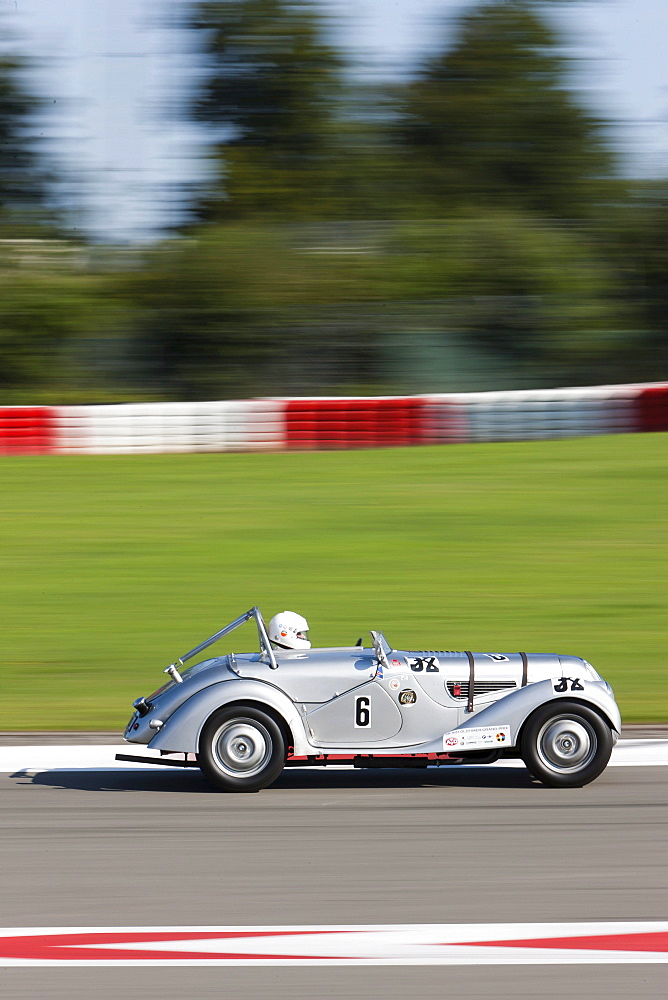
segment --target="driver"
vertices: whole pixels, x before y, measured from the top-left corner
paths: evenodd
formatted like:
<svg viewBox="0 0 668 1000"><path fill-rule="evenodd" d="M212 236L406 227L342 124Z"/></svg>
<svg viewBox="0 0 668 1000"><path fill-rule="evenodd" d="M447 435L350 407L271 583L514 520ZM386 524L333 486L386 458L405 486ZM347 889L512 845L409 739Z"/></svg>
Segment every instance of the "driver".
<svg viewBox="0 0 668 1000"><path fill-rule="evenodd" d="M311 649L311 643L307 638L305 633L309 630L308 622L302 615L289 611L285 611L275 615L269 623L268 634L270 640L276 645L284 649Z"/></svg>

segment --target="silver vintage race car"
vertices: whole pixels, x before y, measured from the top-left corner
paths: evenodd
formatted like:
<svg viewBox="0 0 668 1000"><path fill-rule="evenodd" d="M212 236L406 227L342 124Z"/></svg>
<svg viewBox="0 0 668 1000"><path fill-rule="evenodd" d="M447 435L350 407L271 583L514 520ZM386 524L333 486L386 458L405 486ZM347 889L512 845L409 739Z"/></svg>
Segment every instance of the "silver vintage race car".
<svg viewBox="0 0 668 1000"><path fill-rule="evenodd" d="M137 699L124 738L160 751L160 758L118 754L118 759L198 767L213 784L226 791L256 791L273 783L286 766L346 764L356 767L421 767L469 762L490 763L502 756L521 758L533 776L549 786L578 787L593 781L605 769L622 723L612 690L587 661L573 656L394 649L381 632L371 631L372 645L293 650L273 647L259 609L252 608L165 669L171 680L150 696ZM250 619L257 623L258 652L217 656L183 670L183 664Z"/></svg>

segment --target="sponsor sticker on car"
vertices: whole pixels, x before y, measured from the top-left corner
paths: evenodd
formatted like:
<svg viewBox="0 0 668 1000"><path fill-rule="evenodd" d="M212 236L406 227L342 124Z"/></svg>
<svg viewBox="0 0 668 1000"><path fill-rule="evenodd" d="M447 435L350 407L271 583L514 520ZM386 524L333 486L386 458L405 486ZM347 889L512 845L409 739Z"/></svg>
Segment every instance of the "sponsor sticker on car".
<svg viewBox="0 0 668 1000"><path fill-rule="evenodd" d="M496 727L483 727L460 729L446 733L443 738L444 751L450 751L454 748L461 750L491 749L510 744L510 726L498 726Z"/></svg>

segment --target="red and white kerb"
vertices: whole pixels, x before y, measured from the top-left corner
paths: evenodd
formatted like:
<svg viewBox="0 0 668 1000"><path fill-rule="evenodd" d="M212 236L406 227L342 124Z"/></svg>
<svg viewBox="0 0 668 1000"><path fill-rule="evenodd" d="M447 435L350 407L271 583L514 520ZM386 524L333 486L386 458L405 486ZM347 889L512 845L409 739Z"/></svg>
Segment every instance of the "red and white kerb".
<svg viewBox="0 0 668 1000"><path fill-rule="evenodd" d="M620 922L525 924L458 924L271 927L131 927L0 929L0 966L149 966L236 965L240 966L285 965L393 965L644 964L668 963L668 921Z"/></svg>

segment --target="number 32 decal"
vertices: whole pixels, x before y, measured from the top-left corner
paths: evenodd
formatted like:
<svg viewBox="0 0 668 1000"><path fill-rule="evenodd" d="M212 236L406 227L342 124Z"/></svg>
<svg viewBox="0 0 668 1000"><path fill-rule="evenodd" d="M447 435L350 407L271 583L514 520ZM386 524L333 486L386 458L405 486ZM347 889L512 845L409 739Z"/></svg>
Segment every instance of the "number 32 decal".
<svg viewBox="0 0 668 1000"><path fill-rule="evenodd" d="M553 685L555 693L562 693L568 690L568 682L571 682L570 691L583 691L584 689L578 678L562 677L557 684Z"/></svg>
<svg viewBox="0 0 668 1000"><path fill-rule="evenodd" d="M411 670L415 672L420 672L424 670L427 672L439 672L439 659L435 656L428 656L426 657L406 657L407 663Z"/></svg>
<svg viewBox="0 0 668 1000"><path fill-rule="evenodd" d="M371 724L370 701L369 697L360 696L355 699L355 728L368 728Z"/></svg>

